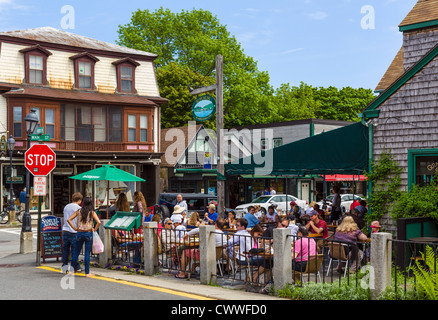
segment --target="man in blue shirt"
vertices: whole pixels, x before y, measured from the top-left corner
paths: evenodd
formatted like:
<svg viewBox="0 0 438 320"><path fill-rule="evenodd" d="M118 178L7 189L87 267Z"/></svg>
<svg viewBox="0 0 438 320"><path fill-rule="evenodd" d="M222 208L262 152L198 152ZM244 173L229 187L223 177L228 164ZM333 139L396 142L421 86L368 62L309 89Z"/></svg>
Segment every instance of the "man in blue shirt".
<svg viewBox="0 0 438 320"><path fill-rule="evenodd" d="M208 211L205 215L204 221L205 220L210 225L214 225L216 221L217 217L217 215L216 208L214 204L210 204L208 207Z"/></svg>
<svg viewBox="0 0 438 320"><path fill-rule="evenodd" d="M246 209L248 209L248 213L243 217L248 221L248 225L247 228L252 228L257 224L259 224L259 220L254 216L255 212L255 210L254 206L250 206Z"/></svg>

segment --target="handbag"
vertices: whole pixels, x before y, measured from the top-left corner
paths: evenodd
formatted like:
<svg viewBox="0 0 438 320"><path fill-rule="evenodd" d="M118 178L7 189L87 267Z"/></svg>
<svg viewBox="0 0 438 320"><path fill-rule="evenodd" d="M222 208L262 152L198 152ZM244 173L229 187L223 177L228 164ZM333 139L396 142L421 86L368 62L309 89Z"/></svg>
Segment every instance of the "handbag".
<svg viewBox="0 0 438 320"><path fill-rule="evenodd" d="M103 252L104 250L104 245L98 233L94 231L93 234L92 252L94 254L98 254Z"/></svg>

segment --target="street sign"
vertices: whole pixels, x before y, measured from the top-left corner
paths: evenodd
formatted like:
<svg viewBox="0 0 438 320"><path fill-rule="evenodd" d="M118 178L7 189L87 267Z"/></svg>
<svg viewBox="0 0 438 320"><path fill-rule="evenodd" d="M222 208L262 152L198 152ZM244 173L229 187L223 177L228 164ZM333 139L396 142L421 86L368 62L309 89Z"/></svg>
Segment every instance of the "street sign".
<svg viewBox="0 0 438 320"><path fill-rule="evenodd" d="M35 144L28 149L25 154L25 167L35 176L45 176L49 174L56 166L56 154L49 146L41 144Z"/></svg>
<svg viewBox="0 0 438 320"><path fill-rule="evenodd" d="M44 134L44 127L39 127L37 128L36 128L35 132L37 135L41 135Z"/></svg>
<svg viewBox="0 0 438 320"><path fill-rule="evenodd" d="M31 137L31 141L41 141L46 142L50 141L50 135L46 134L47 135L41 134L42 135L36 134L32 134Z"/></svg>
<svg viewBox="0 0 438 320"><path fill-rule="evenodd" d="M46 196L47 192L47 177L45 176L35 176L34 179L34 188L33 195L36 196Z"/></svg>

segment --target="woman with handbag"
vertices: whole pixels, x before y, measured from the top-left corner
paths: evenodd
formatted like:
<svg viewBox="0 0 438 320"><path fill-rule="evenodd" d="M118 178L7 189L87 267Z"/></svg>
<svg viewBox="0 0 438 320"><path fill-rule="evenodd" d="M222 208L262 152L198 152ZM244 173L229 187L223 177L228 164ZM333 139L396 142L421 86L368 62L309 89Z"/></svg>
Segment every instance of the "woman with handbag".
<svg viewBox="0 0 438 320"><path fill-rule="evenodd" d="M81 251L84 244L85 244L84 260L85 270L85 274L88 278L95 275L89 273L90 265L90 258L93 242L93 232L97 232L98 229L101 223L96 213L95 213L91 199L88 197L83 198L83 207L79 210L74 213L68 220L68 222L73 229L77 232L77 237L76 250L73 255L72 260L73 265L77 264L79 255ZM78 216L77 222L77 226L73 226L72 220L76 218ZM93 229L94 221L96 221L96 224Z"/></svg>

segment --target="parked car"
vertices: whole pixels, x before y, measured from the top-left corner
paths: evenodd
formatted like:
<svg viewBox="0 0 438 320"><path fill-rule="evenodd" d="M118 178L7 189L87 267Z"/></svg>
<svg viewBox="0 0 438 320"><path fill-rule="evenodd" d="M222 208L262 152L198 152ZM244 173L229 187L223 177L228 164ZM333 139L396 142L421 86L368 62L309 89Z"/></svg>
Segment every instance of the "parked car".
<svg viewBox="0 0 438 320"><path fill-rule="evenodd" d="M291 195L281 194L277 194L275 195L264 195L259 197L255 199L250 203L239 205L235 208L237 215L242 216L246 214L248 206L260 205L262 213L264 214L268 211L268 207L272 205L273 202L278 204L277 210L279 209L285 212L290 210L290 202L294 201L304 210L308 208L307 201L299 199Z"/></svg>
<svg viewBox="0 0 438 320"><path fill-rule="evenodd" d="M188 209L188 217L191 213L196 212L202 214L206 211L208 206L211 202L215 204L217 203L217 197L212 195L205 194L199 193L163 193L159 195L158 204L161 211L162 218L164 219L171 216L175 205L177 204L177 195L181 194L184 200L186 201Z"/></svg>
<svg viewBox="0 0 438 320"><path fill-rule="evenodd" d="M350 207L353 202L353 194L341 194L341 207L342 211L347 213L350 211ZM320 208L326 209L324 207L328 205L331 206L334 195L330 195L326 197L325 203L324 205L324 201L320 201L316 204L319 204ZM354 194L354 199L359 201L361 200L365 200L367 199L358 195Z"/></svg>

